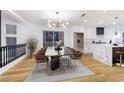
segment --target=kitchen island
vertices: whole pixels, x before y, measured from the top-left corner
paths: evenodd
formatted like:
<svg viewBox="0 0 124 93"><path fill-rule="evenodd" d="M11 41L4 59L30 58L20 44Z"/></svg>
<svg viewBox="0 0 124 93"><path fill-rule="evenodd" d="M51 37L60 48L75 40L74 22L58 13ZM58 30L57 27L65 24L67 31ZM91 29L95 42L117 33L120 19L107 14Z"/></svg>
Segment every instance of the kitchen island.
<svg viewBox="0 0 124 93"><path fill-rule="evenodd" d="M115 58L114 54L116 53L114 52L119 50L120 51L124 50L124 45L120 45L114 46L111 44L93 44L93 57L96 61L97 60L102 63L110 66L113 66L113 62L114 64L117 58ZM119 55L118 56L119 58Z"/></svg>

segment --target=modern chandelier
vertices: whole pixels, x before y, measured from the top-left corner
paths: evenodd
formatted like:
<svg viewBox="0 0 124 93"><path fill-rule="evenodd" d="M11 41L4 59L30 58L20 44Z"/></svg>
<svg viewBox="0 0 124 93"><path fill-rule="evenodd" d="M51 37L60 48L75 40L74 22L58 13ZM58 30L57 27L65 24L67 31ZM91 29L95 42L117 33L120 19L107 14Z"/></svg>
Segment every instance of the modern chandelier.
<svg viewBox="0 0 124 93"><path fill-rule="evenodd" d="M56 14L56 19L52 20L48 20L48 26L53 29L54 29L67 28L65 27L69 24L68 19L63 20L59 19L59 12L54 13Z"/></svg>

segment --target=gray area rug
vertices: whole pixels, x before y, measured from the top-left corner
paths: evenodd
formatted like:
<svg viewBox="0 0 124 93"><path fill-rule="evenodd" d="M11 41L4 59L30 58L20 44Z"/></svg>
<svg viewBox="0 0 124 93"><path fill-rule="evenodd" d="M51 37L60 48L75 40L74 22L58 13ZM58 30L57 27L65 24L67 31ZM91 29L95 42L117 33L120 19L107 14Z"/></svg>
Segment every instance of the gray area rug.
<svg viewBox="0 0 124 93"><path fill-rule="evenodd" d="M61 64L61 66L57 69L55 71L51 71L50 68L46 68L46 63L42 63L38 64L37 68L36 69L36 64L34 67L32 71L27 77L25 80L25 82L51 82L60 81L62 80L75 78L87 76L92 75L94 75L94 72L93 72L86 67L82 64L79 62L76 63L76 67L74 62L71 62L71 64L68 68L68 65L63 62L65 64Z"/></svg>

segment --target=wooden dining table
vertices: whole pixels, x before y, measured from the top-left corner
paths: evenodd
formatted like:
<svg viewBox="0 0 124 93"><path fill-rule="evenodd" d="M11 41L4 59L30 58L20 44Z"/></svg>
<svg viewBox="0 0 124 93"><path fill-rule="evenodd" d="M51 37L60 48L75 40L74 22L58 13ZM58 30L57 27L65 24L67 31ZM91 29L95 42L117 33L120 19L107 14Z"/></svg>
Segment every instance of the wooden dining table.
<svg viewBox="0 0 124 93"><path fill-rule="evenodd" d="M48 47L45 53L45 56L47 56L49 58L49 62L51 64L51 57L53 57L53 56L60 56L61 58L62 56L70 56L74 54L73 51L69 47L64 47L63 45L59 51L58 50L55 50L55 47L53 46L52 47ZM59 62L58 62L58 66L55 69L59 68L60 65L59 65ZM55 64L53 63L53 64ZM52 66L52 65L51 65ZM52 68L52 67L51 68Z"/></svg>

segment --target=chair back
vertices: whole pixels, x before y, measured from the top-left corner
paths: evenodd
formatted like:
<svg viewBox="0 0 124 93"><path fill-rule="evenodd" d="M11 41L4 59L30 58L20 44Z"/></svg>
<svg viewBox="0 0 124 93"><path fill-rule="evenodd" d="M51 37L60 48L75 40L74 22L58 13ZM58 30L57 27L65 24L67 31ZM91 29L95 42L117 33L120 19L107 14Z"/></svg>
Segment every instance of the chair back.
<svg viewBox="0 0 124 93"><path fill-rule="evenodd" d="M47 48L42 48L38 51L41 55L45 55L46 49Z"/></svg>
<svg viewBox="0 0 124 93"><path fill-rule="evenodd" d="M76 52L75 56L79 59L82 57L83 53L79 51L76 51Z"/></svg>
<svg viewBox="0 0 124 93"><path fill-rule="evenodd" d="M35 59L37 63L43 63L48 62L48 57L45 56L45 53L47 48L41 48L34 56Z"/></svg>

